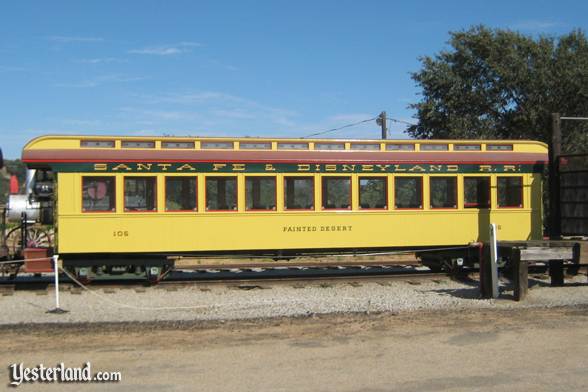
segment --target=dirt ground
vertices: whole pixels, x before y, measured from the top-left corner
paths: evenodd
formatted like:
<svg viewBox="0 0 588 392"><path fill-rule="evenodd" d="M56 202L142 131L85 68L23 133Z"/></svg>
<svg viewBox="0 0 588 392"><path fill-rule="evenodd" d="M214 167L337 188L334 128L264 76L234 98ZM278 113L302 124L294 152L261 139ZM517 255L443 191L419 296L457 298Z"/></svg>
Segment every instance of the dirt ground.
<svg viewBox="0 0 588 392"><path fill-rule="evenodd" d="M87 361L92 362L92 371L122 371L122 382L115 384L47 384L22 385L16 390L110 390L133 391L412 391L581 391L588 386L588 307L500 310L483 310L452 312L336 315L304 318L222 323L124 324L65 326L5 327L2 331L0 379L8 386L8 364L24 361L25 366L51 365L64 361L67 366L79 366Z"/></svg>

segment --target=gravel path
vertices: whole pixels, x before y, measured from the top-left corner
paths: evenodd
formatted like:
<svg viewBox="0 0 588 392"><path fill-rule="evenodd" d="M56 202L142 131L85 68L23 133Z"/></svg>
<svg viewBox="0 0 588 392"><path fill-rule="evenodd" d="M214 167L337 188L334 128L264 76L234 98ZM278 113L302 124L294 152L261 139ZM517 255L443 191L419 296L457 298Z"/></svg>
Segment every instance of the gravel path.
<svg viewBox="0 0 588 392"><path fill-rule="evenodd" d="M246 286L247 290L236 287L210 285L188 286L172 291L163 286L147 288L132 287L113 290L91 287L92 292L84 291L77 293L67 290L61 291L61 307L70 312L59 315L45 313L54 307L52 292L16 291L10 295L0 295L0 325L32 323L142 322L165 321L223 320L251 319L336 313L371 312L408 312L422 310L547 307L588 304L588 287L586 275L582 274L572 278L566 277L566 287L550 288L548 280L529 279L532 285L526 302L517 303L512 300L512 292L506 283L502 283L501 298L497 300L478 300L479 291L477 281L467 282L457 282L444 278L440 280L406 280L371 282L352 284L342 282L261 284L262 287Z"/></svg>

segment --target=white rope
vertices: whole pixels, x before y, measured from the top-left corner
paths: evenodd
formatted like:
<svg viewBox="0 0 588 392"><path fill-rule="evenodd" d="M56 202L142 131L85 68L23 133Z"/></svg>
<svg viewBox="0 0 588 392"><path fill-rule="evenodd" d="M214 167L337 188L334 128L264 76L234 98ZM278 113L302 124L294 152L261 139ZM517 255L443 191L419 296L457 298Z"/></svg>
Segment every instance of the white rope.
<svg viewBox="0 0 588 392"><path fill-rule="evenodd" d="M206 305L182 306L163 306L159 307L141 306L136 306L115 301L90 289L79 281L67 271L61 268L60 268L69 278L89 293L102 300L110 303L116 306L124 308L146 311L173 310L185 310L204 309L228 307L239 307L242 309L250 306L243 306L243 304L237 303L212 304ZM284 304L304 304L304 302L300 300L280 301L274 301L264 300L252 306L257 306ZM359 299L350 297L348 298L342 297L337 300L357 301Z"/></svg>
<svg viewBox="0 0 588 392"><path fill-rule="evenodd" d="M23 259L14 260L4 261L0 261L0 264L11 264L20 263L28 261L36 261L47 260L47 261L51 260L51 257L43 257L45 258L41 258Z"/></svg>

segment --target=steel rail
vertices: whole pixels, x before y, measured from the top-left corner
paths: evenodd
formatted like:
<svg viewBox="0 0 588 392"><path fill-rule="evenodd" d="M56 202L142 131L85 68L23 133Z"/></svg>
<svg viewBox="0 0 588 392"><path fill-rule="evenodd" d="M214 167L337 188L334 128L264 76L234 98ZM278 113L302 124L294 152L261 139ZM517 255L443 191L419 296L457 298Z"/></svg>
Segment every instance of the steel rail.
<svg viewBox="0 0 588 392"><path fill-rule="evenodd" d="M433 276L448 275L444 273L434 273L427 269L418 271L414 266L404 266L396 264L388 265L384 263L375 263L375 265L365 265L360 262L344 266L324 265L316 264L312 265L266 266L261 267L243 266L232 268L227 268L220 266L209 266L213 268L203 269L199 267L192 269L174 269L165 278L157 283L197 283L220 282L258 281L299 280L350 278L396 276L400 277ZM53 281L53 274L49 273L40 276L36 275L21 275L14 277L0 277L0 285L50 285ZM115 284L123 285L134 284L144 284L148 282L144 279L113 278L92 280L92 285ZM64 274L60 274L60 281L65 284L73 284L74 282Z"/></svg>

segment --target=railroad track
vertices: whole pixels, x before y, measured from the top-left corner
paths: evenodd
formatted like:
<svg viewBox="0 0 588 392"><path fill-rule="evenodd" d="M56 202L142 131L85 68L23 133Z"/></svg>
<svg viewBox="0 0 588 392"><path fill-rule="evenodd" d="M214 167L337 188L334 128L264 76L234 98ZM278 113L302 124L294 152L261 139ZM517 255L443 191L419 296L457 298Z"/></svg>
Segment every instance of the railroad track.
<svg viewBox="0 0 588 392"><path fill-rule="evenodd" d="M165 286L176 285L181 287L191 284L227 284L232 285L260 283L268 284L301 282L342 281L387 281L397 279L411 280L443 278L455 276L446 272L433 272L426 267L418 265L400 265L396 262L392 263L372 262L360 263L303 263L295 265L258 264L238 265L200 265L175 269L168 273L158 284ZM13 278L5 276L0 278L0 286L24 289L28 287L35 288L42 288L53 284L54 279L53 274L45 274L39 275L23 274ZM91 282L92 286L108 287L125 286L140 286L148 284L144 279L114 279L110 278L106 280L95 280ZM464 268L458 276L465 277L477 274L478 270L474 268ZM64 274L60 274L60 282L69 286L76 286L75 282ZM532 269L532 273L544 273L545 267L538 266Z"/></svg>
<svg viewBox="0 0 588 392"><path fill-rule="evenodd" d="M196 266L189 268L174 269L163 278L159 283L165 285L173 284L212 283L267 282L279 282L355 279L367 280L378 278L382 279L407 278L430 278L447 276L446 273L433 273L426 267L411 265L385 264L381 263L315 264L306 263L298 265L254 265ZM17 286L21 287L51 285L54 279L52 274L33 275L29 274L22 274L14 278L6 277L0 277L0 285ZM92 281L92 285L138 285L147 283L141 279L109 279ZM76 284L64 274L60 274L60 282L66 284Z"/></svg>

